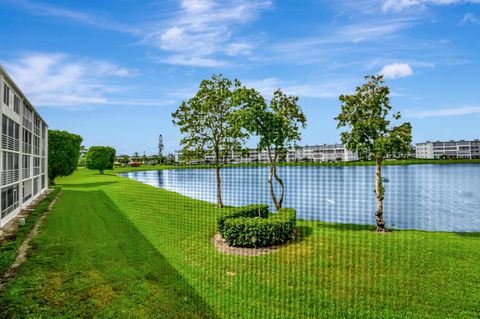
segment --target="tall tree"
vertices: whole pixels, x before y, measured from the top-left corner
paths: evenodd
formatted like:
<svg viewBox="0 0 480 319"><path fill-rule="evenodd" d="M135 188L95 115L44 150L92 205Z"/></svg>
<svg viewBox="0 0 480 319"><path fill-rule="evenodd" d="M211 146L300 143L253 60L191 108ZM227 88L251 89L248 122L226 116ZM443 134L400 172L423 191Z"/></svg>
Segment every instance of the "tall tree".
<svg viewBox="0 0 480 319"><path fill-rule="evenodd" d="M86 157L86 168L94 170L99 170L100 174L104 174L104 170L109 169L113 169L116 153L115 149L111 147L103 146L93 146L89 148Z"/></svg>
<svg viewBox="0 0 480 319"><path fill-rule="evenodd" d="M64 131L56 130L48 130L48 169L49 185L55 185L55 178L59 176L67 176L73 173L77 166L80 155L80 146L83 140L81 136Z"/></svg>
<svg viewBox="0 0 480 319"><path fill-rule="evenodd" d="M277 173L277 165L286 155L288 148L294 145L301 137L300 129L306 127L306 118L298 103L298 97L294 96L287 96L279 89L275 91L273 97L268 106L263 96L254 89L241 88L238 91L237 97L242 104L242 109L234 114L234 122L246 129L251 134L258 136L259 140L257 149L260 151L267 151L270 168L269 178L268 181L273 202L277 210L281 208L285 193L285 186L283 181ZM281 190L280 197L275 192L274 181L280 186Z"/></svg>
<svg viewBox="0 0 480 319"><path fill-rule="evenodd" d="M205 154L210 154L214 157L212 164L215 168L216 172L217 194L217 207L223 207L221 188L221 183L220 168L226 161L228 155L233 151L240 148L243 135L239 127L231 123L230 118L231 114L238 108L235 97L236 91L241 85L238 80L232 81L220 75L213 75L210 79L202 81L198 91L195 96L186 102L182 102L180 106L172 115L174 124L180 127L180 132L185 135L181 141L183 148L182 152L184 160L199 159L204 159Z"/></svg>
<svg viewBox="0 0 480 319"><path fill-rule="evenodd" d="M394 113L389 120L391 108L389 96L390 92L389 87L384 84L383 75L365 76L366 83L361 86L356 88L356 93L351 95L341 95L339 98L341 102L341 113L335 118L338 122L338 128L347 128L347 131L341 132L341 139L348 150L356 152L360 154L367 154L374 157L376 164L376 173L375 192L377 201L376 222L378 232L386 232L385 223L383 217L383 203L385 190L382 181L381 168L382 162L386 155L396 155L409 152L411 140L411 126L408 122L395 126L391 126L391 120L397 121L401 118L400 113Z"/></svg>
<svg viewBox="0 0 480 319"><path fill-rule="evenodd" d="M159 135L158 146L158 154L159 156L163 156L163 151L164 147L163 138L162 134Z"/></svg>

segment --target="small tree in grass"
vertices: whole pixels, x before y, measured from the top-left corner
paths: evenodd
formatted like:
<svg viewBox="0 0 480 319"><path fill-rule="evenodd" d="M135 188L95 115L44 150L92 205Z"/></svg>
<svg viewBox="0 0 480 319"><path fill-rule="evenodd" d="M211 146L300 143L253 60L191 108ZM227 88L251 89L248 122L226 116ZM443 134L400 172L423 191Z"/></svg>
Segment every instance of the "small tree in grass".
<svg viewBox="0 0 480 319"><path fill-rule="evenodd" d="M407 122L397 126L391 126L391 122L388 118L391 109L388 86L384 85L383 75L378 75L374 76L365 76L367 82L360 87L356 87L356 93L351 95L341 95L339 98L342 103L341 109L341 113L335 118L338 122L338 128L348 128L348 131L341 132L341 139L348 150L356 152L360 154L368 154L374 157L376 164L376 182L375 191L377 200L376 223L378 232L386 232L385 223L383 217L384 186L382 182L381 167L382 162L387 154L393 155L405 153L409 151L411 140L411 125ZM392 115L392 120L399 120L401 116L399 112Z"/></svg>
<svg viewBox="0 0 480 319"><path fill-rule="evenodd" d="M243 106L242 109L234 114L234 122L259 138L258 149L260 151L266 150L268 155L268 159L270 166L269 182L271 196L277 210L281 209L285 193L285 186L283 180L278 176L277 169L277 165L279 161L285 161L288 148L296 142L300 140L300 128L304 128L306 124L306 118L298 104L298 97L285 95L280 89L276 90L268 106L263 96L254 89L241 88L238 93L238 99ZM275 180L281 188L281 192L280 196L275 195L274 182Z"/></svg>
<svg viewBox="0 0 480 319"><path fill-rule="evenodd" d="M55 178L59 176L67 176L71 174L75 171L79 160L82 140L83 140L81 136L64 131L56 130L48 130L48 169L49 185L55 185Z"/></svg>
<svg viewBox="0 0 480 319"><path fill-rule="evenodd" d="M94 170L99 170L100 174L104 174L104 170L109 169L113 169L114 162L116 153L115 149L111 147L101 146L93 146L89 148L86 157L86 168Z"/></svg>
<svg viewBox="0 0 480 319"><path fill-rule="evenodd" d="M187 102L183 102L177 110L172 115L174 124L180 127L180 131L184 136L180 143L183 145L182 155L184 159L199 159L203 160L206 154L211 154L213 157L213 165L216 171L217 193L217 205L219 208L223 207L221 188L221 183L220 168L226 161L231 152L241 148L241 141L243 136L239 127L230 121L230 116L237 108L235 95L237 90L241 85L238 80L232 81L220 75L213 75L211 79L202 81L199 89L195 96Z"/></svg>

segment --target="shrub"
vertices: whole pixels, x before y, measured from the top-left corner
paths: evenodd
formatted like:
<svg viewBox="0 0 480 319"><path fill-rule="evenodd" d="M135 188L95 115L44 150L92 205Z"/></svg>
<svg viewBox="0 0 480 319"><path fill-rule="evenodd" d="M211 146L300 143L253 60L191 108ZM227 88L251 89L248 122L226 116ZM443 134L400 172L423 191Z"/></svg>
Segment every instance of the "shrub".
<svg viewBox="0 0 480 319"><path fill-rule="evenodd" d="M282 244L291 239L296 226L296 210L289 208L282 208L276 213L269 213L267 205L251 205L232 210L217 219L217 226L220 233L224 239L230 246L241 247L263 247Z"/></svg>
<svg viewBox="0 0 480 319"><path fill-rule="evenodd" d="M134 162L130 163L130 166L133 167L138 167L142 165L142 163L140 162Z"/></svg>

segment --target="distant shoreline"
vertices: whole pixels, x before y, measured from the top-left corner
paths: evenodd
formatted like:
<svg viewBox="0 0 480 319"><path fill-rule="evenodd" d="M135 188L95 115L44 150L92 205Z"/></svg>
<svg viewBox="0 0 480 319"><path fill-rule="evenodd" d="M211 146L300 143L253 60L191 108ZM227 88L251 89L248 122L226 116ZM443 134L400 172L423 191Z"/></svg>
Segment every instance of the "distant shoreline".
<svg viewBox="0 0 480 319"><path fill-rule="evenodd" d="M413 165L436 164L442 165L449 164L480 164L480 159L455 159L451 160L413 159L409 159L405 160L384 160L382 163L383 166L406 165ZM131 166L123 167L119 166L115 167L114 171L120 173L124 172L139 171L154 170L177 169L212 168L212 165L203 164L198 165L144 165L137 167L129 167ZM353 161L351 162L296 162L278 163L278 166L319 166L332 167L355 166L375 166L375 161ZM244 163L240 164L226 164L221 167L248 167L269 166L269 163Z"/></svg>

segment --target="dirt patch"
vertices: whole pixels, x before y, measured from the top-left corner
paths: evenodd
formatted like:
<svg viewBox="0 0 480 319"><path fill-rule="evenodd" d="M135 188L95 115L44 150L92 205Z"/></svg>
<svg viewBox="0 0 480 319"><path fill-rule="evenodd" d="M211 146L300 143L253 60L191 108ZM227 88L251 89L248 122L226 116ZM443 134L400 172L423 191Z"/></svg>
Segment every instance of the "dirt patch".
<svg viewBox="0 0 480 319"><path fill-rule="evenodd" d="M249 248L233 247L228 245L219 233L215 234L212 241L217 250L223 253L227 254L243 256L255 256L262 255L274 252L287 245L295 239L296 235L296 229L295 231L292 240L284 244L275 246L255 248Z"/></svg>
<svg viewBox="0 0 480 319"><path fill-rule="evenodd" d="M30 243L33 238L38 234L38 231L44 220L48 212L52 209L63 190L60 190L56 196L49 205L47 209L39 218L37 222L28 235L24 241L20 246L17 251L17 255L15 261L3 275L0 279L0 290L2 290L7 282L9 278L13 277L18 269L21 265L26 259L27 253L30 247ZM9 226L8 232L18 228L18 223L21 213L12 220L12 224L14 224L17 226ZM31 204L27 207L26 211L31 213L33 205ZM42 198L35 201L35 207L44 197L43 195ZM28 214L23 216L30 215Z"/></svg>

